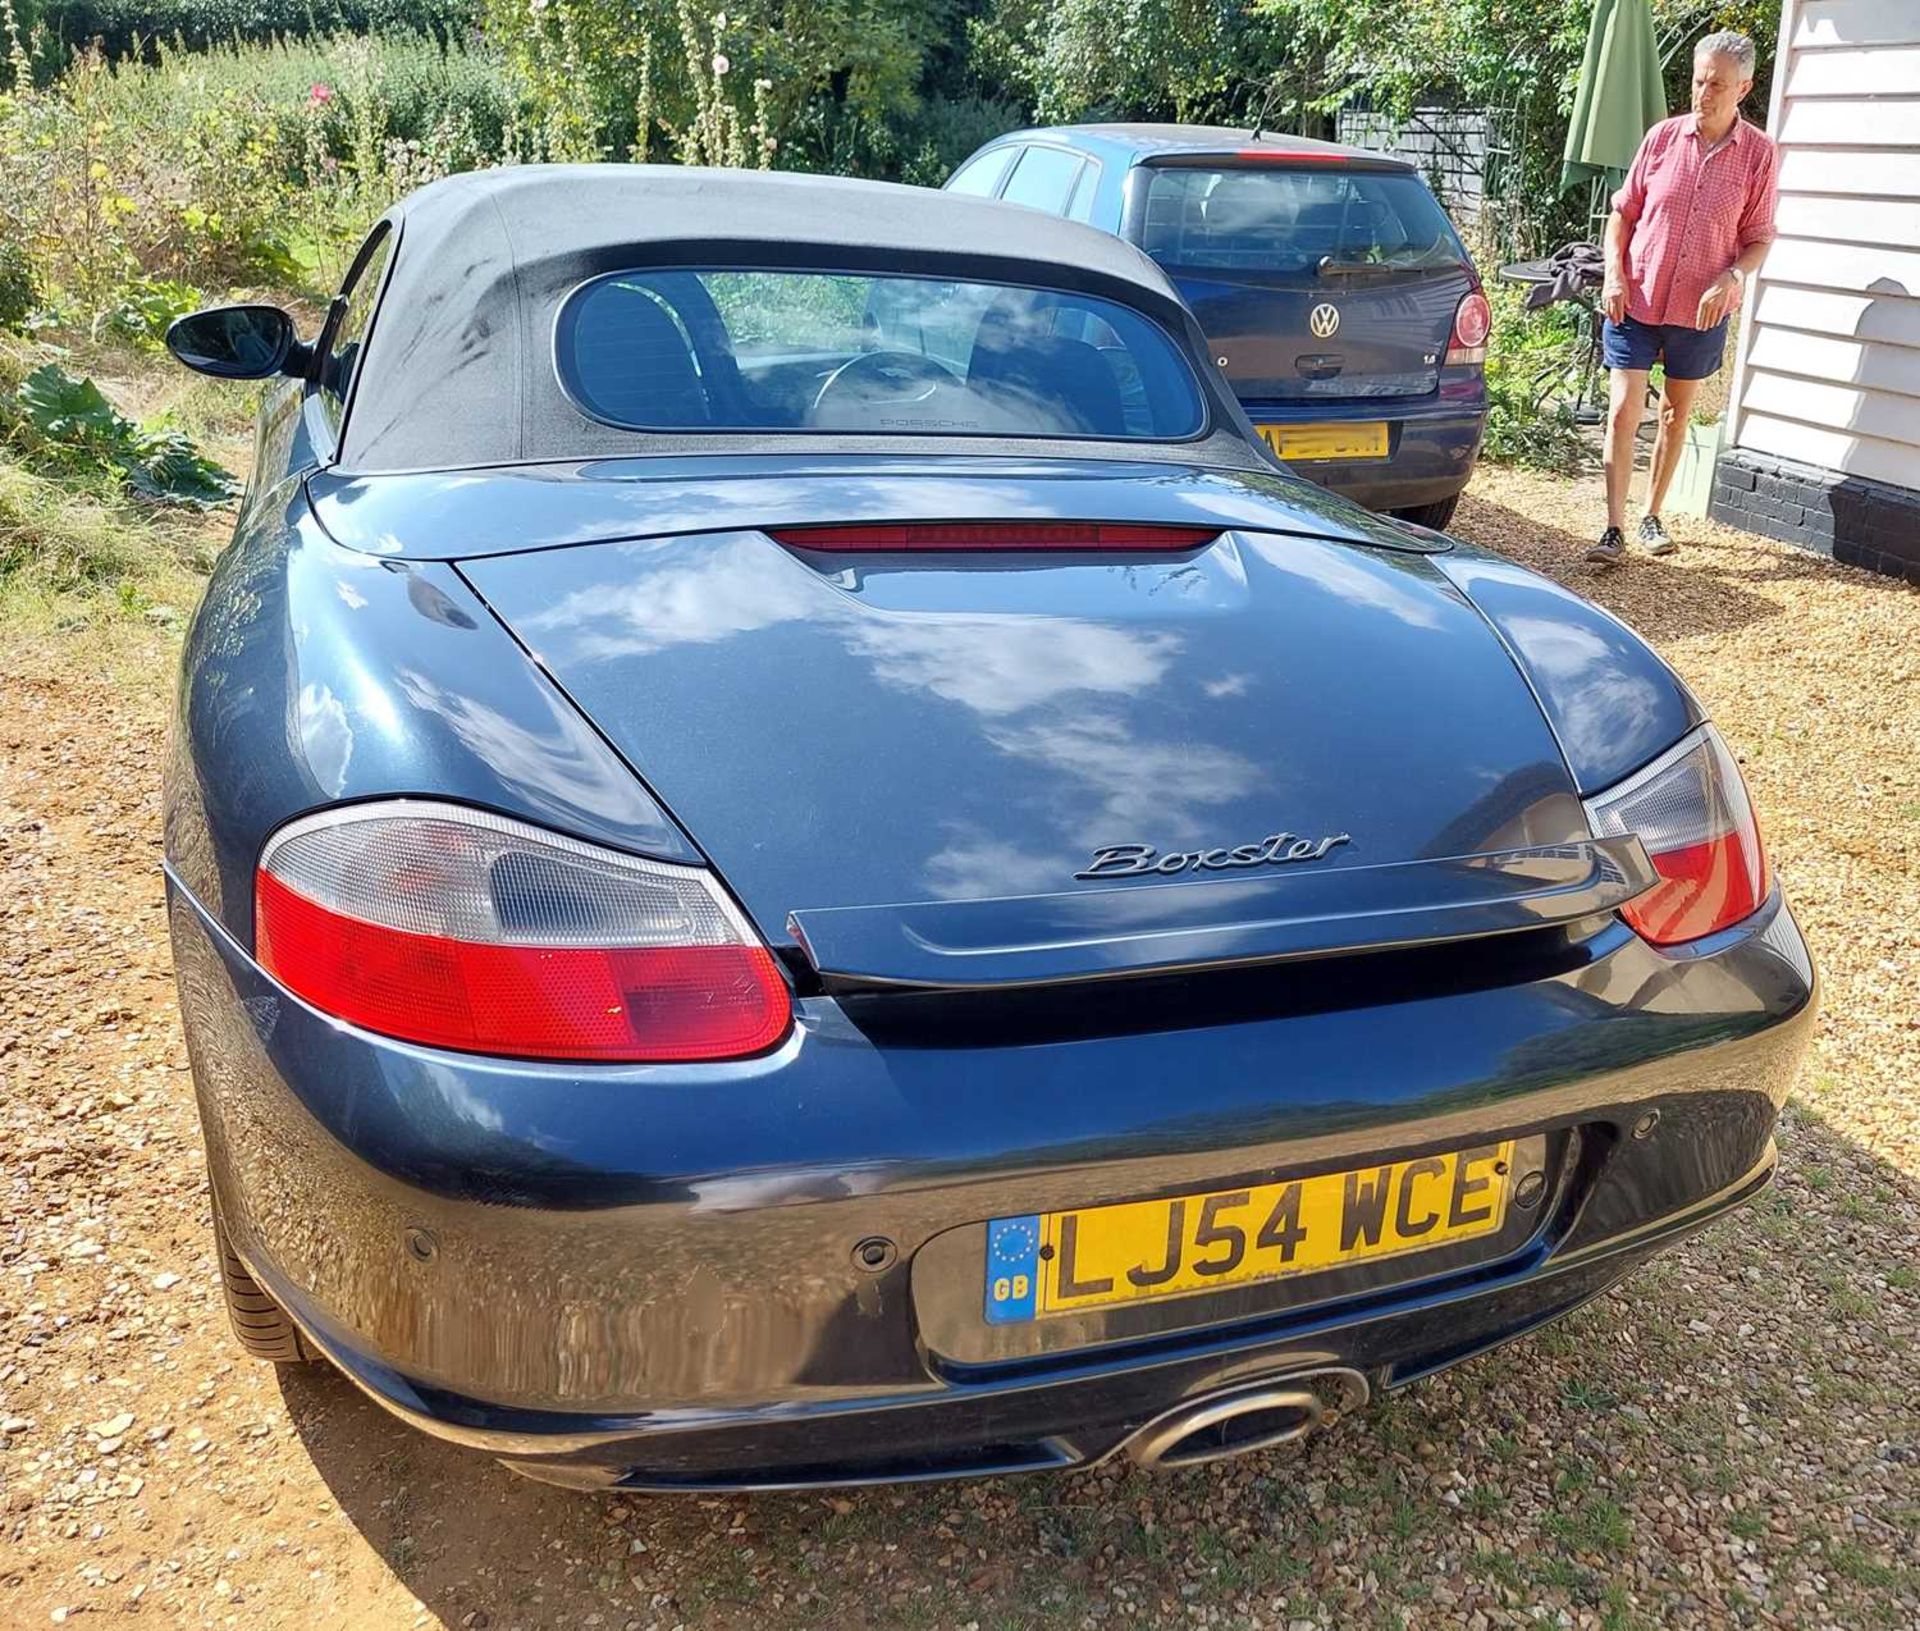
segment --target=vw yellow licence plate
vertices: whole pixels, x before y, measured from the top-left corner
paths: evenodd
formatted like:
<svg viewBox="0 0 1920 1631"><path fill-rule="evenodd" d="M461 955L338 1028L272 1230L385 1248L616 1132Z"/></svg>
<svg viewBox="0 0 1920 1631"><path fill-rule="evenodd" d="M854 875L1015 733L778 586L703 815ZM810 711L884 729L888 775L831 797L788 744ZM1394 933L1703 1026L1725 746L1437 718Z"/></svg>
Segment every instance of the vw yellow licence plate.
<svg viewBox="0 0 1920 1631"><path fill-rule="evenodd" d="M1388 426L1384 421L1328 424L1260 425L1256 428L1278 457L1291 461L1321 461L1351 459L1386 459L1389 455Z"/></svg>
<svg viewBox="0 0 1920 1631"><path fill-rule="evenodd" d="M1115 1304L1178 1296L1408 1254L1497 1233L1505 1222L1515 1146L1511 1141L1435 1156L1225 1192L993 1220L987 1230L985 1317L992 1325Z"/></svg>

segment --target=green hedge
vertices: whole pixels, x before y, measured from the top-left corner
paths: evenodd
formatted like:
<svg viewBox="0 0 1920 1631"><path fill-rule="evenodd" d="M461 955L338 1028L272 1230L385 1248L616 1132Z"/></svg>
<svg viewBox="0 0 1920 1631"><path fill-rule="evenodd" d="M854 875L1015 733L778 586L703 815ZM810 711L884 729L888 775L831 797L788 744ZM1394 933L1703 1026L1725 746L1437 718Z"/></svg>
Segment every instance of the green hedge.
<svg viewBox="0 0 1920 1631"><path fill-rule="evenodd" d="M396 30L432 34L442 38L464 36L477 25L476 0L25 0L24 7L16 0L16 10L28 31L37 26L68 53L97 38L110 59L120 60L158 40L198 48L217 43L349 33L360 34Z"/></svg>

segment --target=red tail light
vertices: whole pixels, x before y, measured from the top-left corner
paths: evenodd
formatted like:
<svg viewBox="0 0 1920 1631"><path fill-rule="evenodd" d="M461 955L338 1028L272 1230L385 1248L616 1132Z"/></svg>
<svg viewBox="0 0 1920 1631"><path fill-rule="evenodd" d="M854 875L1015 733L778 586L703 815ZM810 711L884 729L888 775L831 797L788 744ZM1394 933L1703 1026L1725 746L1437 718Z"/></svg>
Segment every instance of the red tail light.
<svg viewBox="0 0 1920 1631"><path fill-rule="evenodd" d="M700 1061L756 1054L782 1039L792 1019L789 991L771 954L704 869L633 858L483 812L421 800L344 807L291 823L267 844L256 875L255 937L258 962L289 990L334 1017L374 1032L439 1047L518 1058L617 1061Z"/></svg>
<svg viewBox="0 0 1920 1631"><path fill-rule="evenodd" d="M1037 551L1074 550L1121 551L1178 551L1198 548L1218 536L1220 528L1125 523L1034 521L950 521L923 523L831 525L778 529L769 534L787 547L836 552Z"/></svg>
<svg viewBox="0 0 1920 1631"><path fill-rule="evenodd" d="M1477 287L1462 298L1457 308L1445 360L1446 366L1485 365L1486 347L1492 320L1490 306L1484 294Z"/></svg>
<svg viewBox="0 0 1920 1631"><path fill-rule="evenodd" d="M1736 764L1713 727L1703 726L1653 763L1586 806L1596 835L1638 834L1662 881L1623 909L1623 916L1642 937L1657 945L1678 944L1712 934L1752 915L1768 897L1770 878L1752 807Z"/></svg>

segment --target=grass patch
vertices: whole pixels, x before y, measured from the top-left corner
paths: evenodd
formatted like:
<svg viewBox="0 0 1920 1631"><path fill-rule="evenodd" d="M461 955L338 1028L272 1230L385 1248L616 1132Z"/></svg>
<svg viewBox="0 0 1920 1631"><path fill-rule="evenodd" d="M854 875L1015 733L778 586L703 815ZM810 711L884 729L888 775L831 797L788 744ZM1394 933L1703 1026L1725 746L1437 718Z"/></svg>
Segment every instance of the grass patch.
<svg viewBox="0 0 1920 1631"><path fill-rule="evenodd" d="M1466 1510L1475 1517L1488 1518L1496 1516L1505 1510L1508 1504L1507 1497L1499 1490L1488 1484L1476 1484L1470 1488L1463 1502Z"/></svg>
<svg viewBox="0 0 1920 1631"><path fill-rule="evenodd" d="M1570 1559L1555 1554L1540 1558L1533 1569L1533 1579L1540 1586L1565 1592L1571 1595L1582 1590L1587 1582L1587 1572Z"/></svg>
<svg viewBox="0 0 1920 1631"><path fill-rule="evenodd" d="M1638 1631L1644 1623L1633 1611L1625 1588L1617 1584L1610 1584L1605 1590L1601 1612L1601 1625L1604 1631Z"/></svg>
<svg viewBox="0 0 1920 1631"><path fill-rule="evenodd" d="M1632 1529L1624 1511L1617 1503L1604 1497L1595 1496L1583 1501L1571 1514L1555 1512L1547 1516L1544 1526L1548 1532L1569 1546L1579 1550L1606 1555L1624 1554L1631 1545Z"/></svg>
<svg viewBox="0 0 1920 1631"><path fill-rule="evenodd" d="M1611 1411L1620 1403L1618 1396L1606 1387L1583 1378L1576 1377L1568 1380L1561 1390L1562 1401L1569 1407L1597 1413Z"/></svg>
<svg viewBox="0 0 1920 1631"><path fill-rule="evenodd" d="M1841 1540L1830 1543L1826 1549L1827 1562L1834 1572L1857 1584L1876 1589L1889 1590L1901 1585L1906 1571L1880 1561L1854 1542Z"/></svg>
<svg viewBox="0 0 1920 1631"><path fill-rule="evenodd" d="M1517 1592L1525 1585L1526 1575L1518 1559L1511 1553L1490 1549L1475 1550L1468 1562L1468 1567L1476 1574L1498 1587Z"/></svg>
<svg viewBox="0 0 1920 1631"><path fill-rule="evenodd" d="M108 465L76 461L50 468L17 424L11 437L0 433L0 632L21 672L98 674L156 701L163 700L181 632L199 598L207 570L232 533L231 509L200 512L135 499ZM0 395L9 393L49 355L71 374L96 379L119 410L140 421L185 431L231 469L247 468L257 392L191 376L168 358L125 343L55 348L14 340L0 342Z"/></svg>

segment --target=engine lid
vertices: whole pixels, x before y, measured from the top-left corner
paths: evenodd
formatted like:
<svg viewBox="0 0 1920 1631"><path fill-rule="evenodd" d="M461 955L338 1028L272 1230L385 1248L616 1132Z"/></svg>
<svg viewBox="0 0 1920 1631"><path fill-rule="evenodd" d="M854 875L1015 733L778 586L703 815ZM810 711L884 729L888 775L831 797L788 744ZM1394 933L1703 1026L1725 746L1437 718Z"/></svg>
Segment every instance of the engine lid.
<svg viewBox="0 0 1920 1631"><path fill-rule="evenodd" d="M717 867L771 943L794 944L793 916L823 909L1048 896L1093 889L1218 890L1222 880L1314 871L1330 875L1314 892L1317 913L1379 912L1381 867L1586 840L1589 831L1568 771L1530 689L1473 604L1423 557L1271 532L1228 529L1202 548L1142 555L810 553L742 528L468 561L461 568L536 659L619 749ZM1049 960L1049 978L1074 977L1072 956ZM1089 952L1084 973L1111 971L1109 956ZM1330 878L1357 869L1349 897Z"/></svg>

